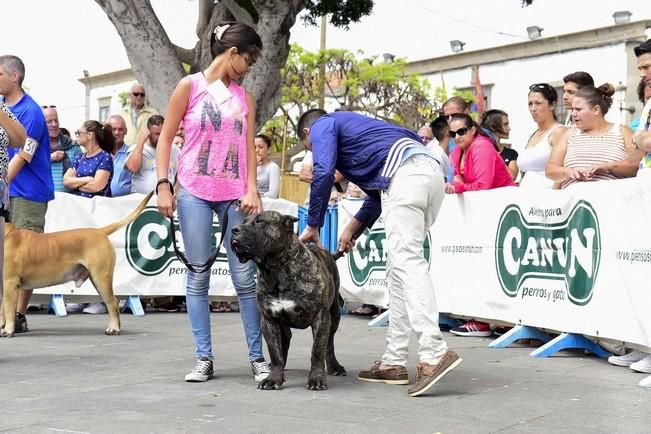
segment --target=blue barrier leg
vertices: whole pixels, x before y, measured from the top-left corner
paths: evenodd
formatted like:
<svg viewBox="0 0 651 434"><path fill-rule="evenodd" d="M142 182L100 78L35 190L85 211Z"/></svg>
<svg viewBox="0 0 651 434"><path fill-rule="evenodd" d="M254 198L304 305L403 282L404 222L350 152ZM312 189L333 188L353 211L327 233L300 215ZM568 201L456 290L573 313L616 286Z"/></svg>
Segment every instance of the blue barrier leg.
<svg viewBox="0 0 651 434"><path fill-rule="evenodd" d="M65 307L65 303L64 299L63 294L52 294L50 300L48 307L48 313L53 313L59 317L63 317L67 316L67 312Z"/></svg>
<svg viewBox="0 0 651 434"><path fill-rule="evenodd" d="M538 348L530 354L533 357L539 357L537 358L547 357L561 350L568 349L585 349L602 358L606 358L611 355L597 344L589 340L582 335L571 333L563 333L558 336L544 345Z"/></svg>
<svg viewBox="0 0 651 434"><path fill-rule="evenodd" d="M135 316L144 316L145 314L142 305L140 301L140 297L136 295L128 296L126 303L123 309L124 313L128 310Z"/></svg>
<svg viewBox="0 0 651 434"><path fill-rule="evenodd" d="M457 327L463 323L463 321L458 319L453 318L448 315L444 313L439 313L438 318L438 322L440 330L448 331L452 329Z"/></svg>
<svg viewBox="0 0 651 434"><path fill-rule="evenodd" d="M386 311L382 313L368 322L368 326L371 327L377 327L386 325L389 321L389 310L386 310Z"/></svg>
<svg viewBox="0 0 651 434"><path fill-rule="evenodd" d="M515 325L512 329L493 341L487 346L490 348L505 348L520 339L535 339L544 343L550 341L550 337L538 329L533 327L521 325Z"/></svg>

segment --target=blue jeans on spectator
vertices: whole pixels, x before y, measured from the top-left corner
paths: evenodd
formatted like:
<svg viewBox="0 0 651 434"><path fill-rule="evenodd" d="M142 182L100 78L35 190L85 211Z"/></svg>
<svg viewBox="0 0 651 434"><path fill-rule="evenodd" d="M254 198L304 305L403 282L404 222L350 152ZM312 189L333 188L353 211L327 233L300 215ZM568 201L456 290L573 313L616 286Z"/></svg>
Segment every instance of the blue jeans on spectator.
<svg viewBox="0 0 651 434"><path fill-rule="evenodd" d="M256 298L255 266L252 260L242 264L233 253L231 247L231 230L234 226L243 222L245 215L233 205L228 207L230 201L216 202L207 201L194 196L181 186L177 194L177 205L180 225L186 257L194 265L200 266L207 261L211 253L213 212L217 214L220 223L224 221L224 213L228 211L228 228L221 228L224 233L224 243L222 247L226 252L231 273L231 278L237 293L244 330L249 352L250 361L263 357L261 338L260 318ZM211 340L210 311L208 296L211 270L201 273L193 273L188 269L186 289L186 302L189 319L196 348L196 357L207 357L213 360Z"/></svg>

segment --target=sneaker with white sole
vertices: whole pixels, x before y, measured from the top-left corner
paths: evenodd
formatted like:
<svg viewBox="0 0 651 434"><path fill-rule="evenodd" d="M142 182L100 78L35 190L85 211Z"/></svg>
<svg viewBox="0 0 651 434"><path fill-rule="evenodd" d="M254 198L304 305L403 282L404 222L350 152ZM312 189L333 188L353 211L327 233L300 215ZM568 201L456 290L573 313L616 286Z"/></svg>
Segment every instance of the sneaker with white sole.
<svg viewBox="0 0 651 434"><path fill-rule="evenodd" d="M255 381L259 383L260 382L268 377L270 373L270 366L268 362L263 358L259 358L251 362L251 369L254 376Z"/></svg>
<svg viewBox="0 0 651 434"><path fill-rule="evenodd" d="M651 374L651 354L647 354L646 357L641 360L631 364L629 368L635 371L643 373Z"/></svg>
<svg viewBox="0 0 651 434"><path fill-rule="evenodd" d="M487 323L474 320L471 320L456 328L451 329L450 332L453 334L460 336L487 337L492 335L492 331L489 324Z"/></svg>
<svg viewBox="0 0 651 434"><path fill-rule="evenodd" d="M645 358L649 354L635 350L621 356L611 356L608 358L608 362L613 365L618 366L625 367L629 367L633 364Z"/></svg>
<svg viewBox="0 0 651 434"><path fill-rule="evenodd" d="M649 376L639 382L638 385L641 387L647 388L651 388L651 376Z"/></svg>
<svg viewBox="0 0 651 434"><path fill-rule="evenodd" d="M88 306L87 304L83 303L67 303L66 306L66 312L71 314L74 313L78 313L82 312L84 308Z"/></svg>
<svg viewBox="0 0 651 434"><path fill-rule="evenodd" d="M107 313L107 309L105 304L101 302L97 302L99 303L93 303L89 305L83 309L83 313L88 314L103 314Z"/></svg>
<svg viewBox="0 0 651 434"><path fill-rule="evenodd" d="M211 378L214 374L213 365L213 361L207 357L203 356L198 359L194 368L190 373L185 376L185 382L204 382Z"/></svg>

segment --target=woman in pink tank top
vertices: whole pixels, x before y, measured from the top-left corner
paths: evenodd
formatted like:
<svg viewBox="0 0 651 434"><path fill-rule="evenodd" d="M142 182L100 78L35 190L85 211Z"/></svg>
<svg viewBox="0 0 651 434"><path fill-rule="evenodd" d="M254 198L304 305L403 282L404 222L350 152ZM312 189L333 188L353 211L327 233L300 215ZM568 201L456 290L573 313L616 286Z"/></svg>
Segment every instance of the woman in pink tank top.
<svg viewBox="0 0 651 434"><path fill-rule="evenodd" d="M612 104L613 86L607 83L598 87L584 86L577 92L572 101L572 116L575 128L567 130L562 137L559 144L553 148L546 170L547 177L561 183L561 188L565 188L573 183L589 181L608 180L635 176L640 161L633 162L626 159L627 149L632 148L632 132L628 127L613 124L606 121L604 117Z"/></svg>
<svg viewBox="0 0 651 434"><path fill-rule="evenodd" d="M213 231L213 216L216 212L220 223L233 284L237 293L249 354L249 360L255 380L259 382L269 374L269 366L263 357L259 315L255 294L255 267L252 261L241 264L231 250L231 228L243 221L246 215L257 214L263 210L256 183L256 158L254 145L255 109L252 96L235 82L244 76L257 59L262 48L262 40L251 27L240 23L225 23L216 27L211 37L212 62L204 71L182 78L170 98L166 118L159 140L156 159L158 180L157 190L159 211L166 217L172 217L176 205L187 259L195 270L207 263L216 237ZM184 378L190 382L201 382L213 377L213 358L208 295L211 270L201 271L188 270L186 286L186 303L195 345L196 365ZM178 160L178 190L174 197L167 177L172 141L182 119L186 139ZM242 203L236 206L233 201L239 199ZM226 219L229 227L223 227Z"/></svg>

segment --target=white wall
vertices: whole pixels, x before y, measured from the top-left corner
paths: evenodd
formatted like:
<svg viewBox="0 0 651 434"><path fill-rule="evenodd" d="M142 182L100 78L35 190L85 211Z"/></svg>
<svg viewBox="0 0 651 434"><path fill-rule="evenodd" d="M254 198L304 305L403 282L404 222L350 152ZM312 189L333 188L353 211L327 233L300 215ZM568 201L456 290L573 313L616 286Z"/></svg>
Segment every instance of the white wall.
<svg viewBox="0 0 651 434"><path fill-rule="evenodd" d="M89 118L92 119L97 120L99 115L99 100L106 98L110 98L111 101L110 106L109 115L114 114L121 110L122 106L119 99L119 94L130 90L132 85L135 81L135 80L128 80L121 82L117 82L113 84L108 84L92 88L90 94L89 104L90 108Z"/></svg>
<svg viewBox="0 0 651 434"><path fill-rule="evenodd" d="M537 128L530 116L527 107L528 88L531 84L545 82L555 86L562 83L562 77L569 73L582 70L590 73L594 78L597 86L607 81L616 87L621 80L626 85L626 55L624 43L614 45L542 56L479 66L479 73L482 84L493 84L491 95L491 108L501 109L508 113L512 130L510 140L514 149L519 150L525 146L528 138ZM443 73L443 79L449 95L455 87L469 87L471 80L471 66ZM606 118L612 122L620 122L619 99L615 93L613 105ZM434 87L441 86L441 75L437 73L424 76Z"/></svg>

